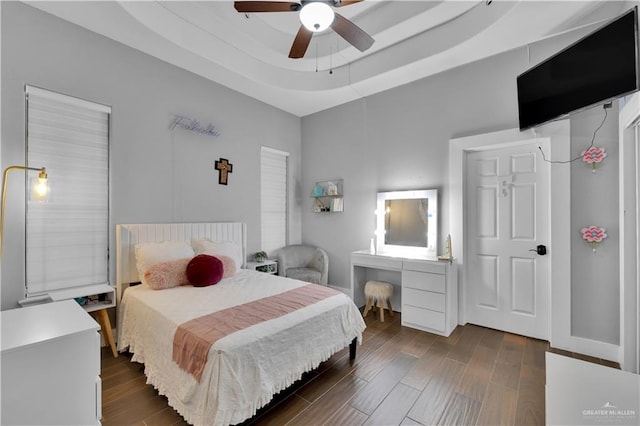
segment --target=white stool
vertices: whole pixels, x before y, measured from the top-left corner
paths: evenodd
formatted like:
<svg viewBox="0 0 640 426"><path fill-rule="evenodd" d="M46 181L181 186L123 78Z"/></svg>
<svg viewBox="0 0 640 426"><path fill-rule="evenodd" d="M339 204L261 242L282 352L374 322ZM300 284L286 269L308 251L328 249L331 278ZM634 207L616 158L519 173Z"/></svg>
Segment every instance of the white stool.
<svg viewBox="0 0 640 426"><path fill-rule="evenodd" d="M364 291L366 299L366 304L363 316L365 318L372 307L373 306L375 310L376 303L379 309L381 322L384 322L384 309L386 308L391 316L393 316L393 311L391 303L391 298L393 294L393 285L387 282L373 281L369 281L365 284Z"/></svg>

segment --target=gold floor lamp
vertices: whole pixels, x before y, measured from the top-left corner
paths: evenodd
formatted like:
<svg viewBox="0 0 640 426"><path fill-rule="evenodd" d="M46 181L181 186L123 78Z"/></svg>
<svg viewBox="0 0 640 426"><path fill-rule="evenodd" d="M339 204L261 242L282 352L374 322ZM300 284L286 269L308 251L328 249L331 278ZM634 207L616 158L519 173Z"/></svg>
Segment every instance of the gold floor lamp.
<svg viewBox="0 0 640 426"><path fill-rule="evenodd" d="M2 258L3 248L4 226L5 217L6 199L7 180L9 172L15 170L20 170L29 171L27 170L39 171L38 181L31 191L36 200L45 200L48 193L48 178L45 167L39 168L35 168L23 166L10 166L4 169L2 187L2 197L0 217L0 259Z"/></svg>

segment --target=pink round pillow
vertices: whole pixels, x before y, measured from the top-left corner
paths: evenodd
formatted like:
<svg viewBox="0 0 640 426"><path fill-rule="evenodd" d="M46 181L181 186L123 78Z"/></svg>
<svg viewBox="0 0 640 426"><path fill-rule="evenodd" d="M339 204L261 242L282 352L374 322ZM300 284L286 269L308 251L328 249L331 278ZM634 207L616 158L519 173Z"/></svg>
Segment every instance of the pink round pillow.
<svg viewBox="0 0 640 426"><path fill-rule="evenodd" d="M223 276L223 264L221 260L213 256L201 254L194 257L188 264L186 269L186 273L189 283L196 287L201 287L213 285L219 282Z"/></svg>

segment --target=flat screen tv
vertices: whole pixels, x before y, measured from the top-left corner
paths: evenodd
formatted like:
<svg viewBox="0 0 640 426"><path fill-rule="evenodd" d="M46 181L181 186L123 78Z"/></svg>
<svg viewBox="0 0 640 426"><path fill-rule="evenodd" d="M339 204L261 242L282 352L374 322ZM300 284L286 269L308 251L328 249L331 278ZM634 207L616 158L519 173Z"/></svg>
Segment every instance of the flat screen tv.
<svg viewBox="0 0 640 426"><path fill-rule="evenodd" d="M639 90L638 10L637 6L517 77L517 86L519 117L519 126L521 130L536 126L579 110L620 97Z"/></svg>

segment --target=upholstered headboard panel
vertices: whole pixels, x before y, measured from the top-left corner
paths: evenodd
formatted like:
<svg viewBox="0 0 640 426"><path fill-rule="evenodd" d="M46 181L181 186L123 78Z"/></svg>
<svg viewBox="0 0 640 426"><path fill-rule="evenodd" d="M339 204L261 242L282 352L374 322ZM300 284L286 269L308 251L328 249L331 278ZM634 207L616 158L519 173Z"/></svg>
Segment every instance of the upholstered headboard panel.
<svg viewBox="0 0 640 426"><path fill-rule="evenodd" d="M123 291L131 283L140 282L136 266L135 249L136 244L147 242L178 241L184 240L188 241L206 238L216 241L232 241L242 246L243 260L246 260L246 224L238 222L216 222L212 223L176 223L126 224L116 224L116 273L117 297L119 301Z"/></svg>

